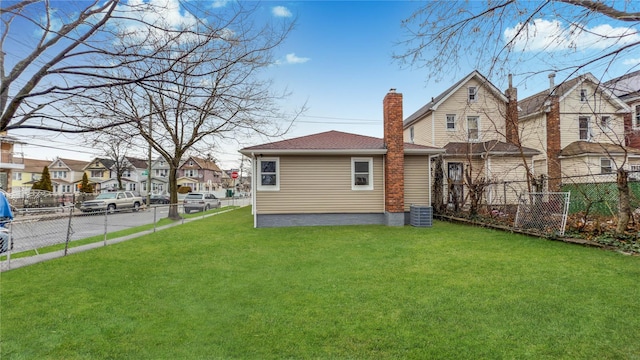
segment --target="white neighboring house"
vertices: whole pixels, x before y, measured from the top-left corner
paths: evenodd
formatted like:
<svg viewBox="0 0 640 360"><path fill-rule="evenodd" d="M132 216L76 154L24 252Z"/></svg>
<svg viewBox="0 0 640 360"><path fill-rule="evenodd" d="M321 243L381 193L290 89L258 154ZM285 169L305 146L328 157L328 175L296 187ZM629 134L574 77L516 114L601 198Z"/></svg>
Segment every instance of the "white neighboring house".
<svg viewBox="0 0 640 360"><path fill-rule="evenodd" d="M132 157L124 157L123 164L124 171L121 178L123 190L135 192L142 195L146 195L146 193L141 193L143 188L142 184L146 182L147 177L146 173L148 169L147 161L145 160ZM101 192L118 190L117 170L115 163L110 170L110 178L101 183Z"/></svg>
<svg viewBox="0 0 640 360"><path fill-rule="evenodd" d="M163 157L160 156L151 162L151 194L169 194L169 172L170 166ZM147 183L148 179L147 176L144 176L141 188L141 192L143 195L147 195Z"/></svg>
<svg viewBox="0 0 640 360"><path fill-rule="evenodd" d="M90 162L69 159L65 159L58 157L48 165L48 167L53 189L53 193L61 195L64 194L71 194L78 191L78 184L80 184L84 173L84 169Z"/></svg>

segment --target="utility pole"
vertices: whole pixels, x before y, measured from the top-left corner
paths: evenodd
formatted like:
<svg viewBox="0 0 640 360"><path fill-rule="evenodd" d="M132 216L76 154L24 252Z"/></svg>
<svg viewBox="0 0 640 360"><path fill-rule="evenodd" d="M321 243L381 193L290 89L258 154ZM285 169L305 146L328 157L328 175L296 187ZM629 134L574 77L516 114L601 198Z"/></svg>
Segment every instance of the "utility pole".
<svg viewBox="0 0 640 360"><path fill-rule="evenodd" d="M149 141L148 159L147 178L147 197L146 195L147 201L146 203L148 208L149 206L150 208L151 189L152 184L151 177L152 151L151 141ZM152 118L151 114L153 110L151 99L150 98L150 102L149 125L149 137L151 137L152 125Z"/></svg>

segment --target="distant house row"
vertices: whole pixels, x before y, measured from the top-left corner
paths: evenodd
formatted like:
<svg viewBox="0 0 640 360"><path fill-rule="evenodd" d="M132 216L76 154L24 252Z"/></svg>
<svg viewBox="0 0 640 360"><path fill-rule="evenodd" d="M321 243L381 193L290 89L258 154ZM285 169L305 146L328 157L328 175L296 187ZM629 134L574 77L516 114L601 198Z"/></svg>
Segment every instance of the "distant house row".
<svg viewBox="0 0 640 360"><path fill-rule="evenodd" d="M53 192L60 195L74 193L80 191L83 175L87 175L89 181L94 187L95 193L118 189L117 168L123 169L121 178L122 186L125 190L133 191L145 195L149 193L156 194L164 194L169 192L169 166L163 158L156 158L149 166L147 160L140 159L133 157L125 157L118 168L114 160L106 158L96 158L89 162L57 157L54 161L23 158L23 168L12 169L9 184L6 190L16 196L30 192L33 185L36 181L40 180L44 167L48 168L53 187ZM177 186L187 186L193 191L213 192L233 186L233 181L227 172L221 170L214 161L192 156L183 161L177 172ZM149 167L150 169L151 188L148 192Z"/></svg>
<svg viewBox="0 0 640 360"><path fill-rule="evenodd" d="M582 75L556 85L555 74L549 75L549 88L518 102L517 91L509 78L509 88L503 93L478 71L473 71L406 118L403 117L402 95L392 88L383 100L384 135L382 139L332 131L244 148L239 152L252 159L254 227L301 225L372 224L402 225L410 222L410 205L432 206L436 200L448 203L465 198L473 181L510 182L514 184L510 193L488 185L482 198L485 203L512 203L528 186L527 180L539 177L547 179L536 186L537 191L559 191L563 182L581 176L584 181L612 181L592 175L613 173L619 168L635 171L640 169L640 70L602 84L591 74ZM434 178L440 170L443 174L441 199L435 199ZM441 169L435 168L440 155L443 159Z"/></svg>

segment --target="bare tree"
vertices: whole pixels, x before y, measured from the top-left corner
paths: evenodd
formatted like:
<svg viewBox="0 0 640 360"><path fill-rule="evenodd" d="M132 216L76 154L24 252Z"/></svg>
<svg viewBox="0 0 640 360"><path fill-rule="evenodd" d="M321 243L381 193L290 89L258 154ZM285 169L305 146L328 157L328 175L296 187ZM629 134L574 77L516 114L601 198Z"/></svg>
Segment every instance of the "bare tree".
<svg viewBox="0 0 640 360"><path fill-rule="evenodd" d="M161 23L145 34L146 44L140 51L153 52L155 56L146 58L142 63L134 63L118 68L116 77L142 78L149 73L157 74L142 81L105 88L97 88L82 95L82 100L75 99L76 110L87 117L104 119L108 123L114 123L113 119L124 119L123 131L141 138L171 166L168 174L171 204L177 204L177 170L188 152L210 153L217 140L228 138L239 139L255 133L277 135L286 130L295 117L282 114L277 103L288 94L275 92L263 71L273 65L272 52L287 37L294 23L265 23L257 26L253 14L257 8L247 8L241 3L235 3L229 10L214 14L200 8L189 8L197 19L206 19L182 28L179 32L156 31L165 26ZM178 218L177 207L171 206L169 217ZM123 38L122 47L128 47L127 39Z"/></svg>
<svg viewBox="0 0 640 360"><path fill-rule="evenodd" d="M124 32L140 27L159 26L144 20L141 14L161 16L168 11L167 5L157 5L161 2L128 2L117 0L96 0L75 2L42 0L20 0L16 1L3 1L0 5L1 26L0 47L0 131L19 129L36 129L68 133L85 133L126 123L130 119L114 119L110 122L80 116L66 105L67 101L88 90L122 84L133 84L165 71L169 68L149 70L139 73L137 78L131 77L132 72L123 77L111 70L126 66L138 66L145 58L157 56L153 52L139 51L146 40ZM129 47L113 47L113 43L122 36L128 37ZM32 41L25 41L25 37L36 33L40 37ZM169 31L168 27L161 30Z"/></svg>
<svg viewBox="0 0 640 360"><path fill-rule="evenodd" d="M599 69L605 73L612 65L622 63L625 57L631 55L636 58L640 40L638 29L640 18L638 3L633 1L549 0L537 2L523 2L512 0L488 1L483 2L447 1L426 2L402 23L408 36L400 43L406 51L394 55L394 59L404 66L430 69L426 76L432 80L441 80L445 75L456 74L455 69L468 64L482 71L490 77L506 78L507 74L516 73L523 80L540 72L551 71L564 74L565 80L592 69ZM629 192L624 169L625 155L623 163L618 165L618 188L620 192L618 233L626 229L630 213L628 196ZM608 140L617 144L624 153L624 138ZM521 147L521 132L515 143ZM603 19L613 24L602 27ZM532 179L532 173L527 169L527 178Z"/></svg>
<svg viewBox="0 0 640 360"><path fill-rule="evenodd" d="M640 22L640 14L634 1L611 1L609 5L602 1L580 0L548 0L537 2L524 2L512 0L478 2L456 1L441 1L427 2L401 23L407 32L407 38L400 43L408 50L393 56L403 65L429 69L427 76L437 80L448 74L454 73L453 68L466 64L471 64L489 76L506 76L519 64L529 65L527 69L534 69L533 61L547 67L541 71L553 70L566 73L567 79L589 67L601 66L606 69L612 62L621 61L624 55L636 55L637 49L640 44L637 27ZM582 39L588 39L589 53L580 55L584 57L579 61L567 56L582 50ZM598 29L604 18L618 24L620 28ZM524 70L522 74L534 75L537 70ZM554 19L545 25L543 18Z"/></svg>
<svg viewBox="0 0 640 360"><path fill-rule="evenodd" d="M133 146L132 141L132 136L125 134L119 134L115 132L107 132L102 131L93 133L94 140L93 141L94 147L102 149L107 158L113 161L113 165L109 170L116 174L117 185L119 190L124 190L122 179L125 173L126 172L132 170L131 164L127 158Z"/></svg>

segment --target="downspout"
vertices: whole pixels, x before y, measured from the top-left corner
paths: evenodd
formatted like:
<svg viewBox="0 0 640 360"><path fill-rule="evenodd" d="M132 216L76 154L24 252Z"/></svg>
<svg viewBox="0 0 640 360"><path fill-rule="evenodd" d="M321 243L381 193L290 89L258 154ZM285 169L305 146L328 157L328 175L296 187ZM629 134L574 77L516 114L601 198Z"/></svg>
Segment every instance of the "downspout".
<svg viewBox="0 0 640 360"><path fill-rule="evenodd" d="M257 164L255 154L251 151L252 167L252 171L251 184L252 194L251 198L252 208L252 214L254 218L254 228L257 228L257 207L256 209L257 202L256 197L257 199Z"/></svg>
<svg viewBox="0 0 640 360"><path fill-rule="evenodd" d="M432 111L431 121L432 129L432 146L436 147L435 140L435 113L436 112Z"/></svg>
<svg viewBox="0 0 640 360"><path fill-rule="evenodd" d="M432 185L433 187L432 178L432 159L433 155L429 155L428 158L428 185L429 183L428 190L429 188L428 195L428 204L431 208L433 206L432 201L432 190L433 192Z"/></svg>

